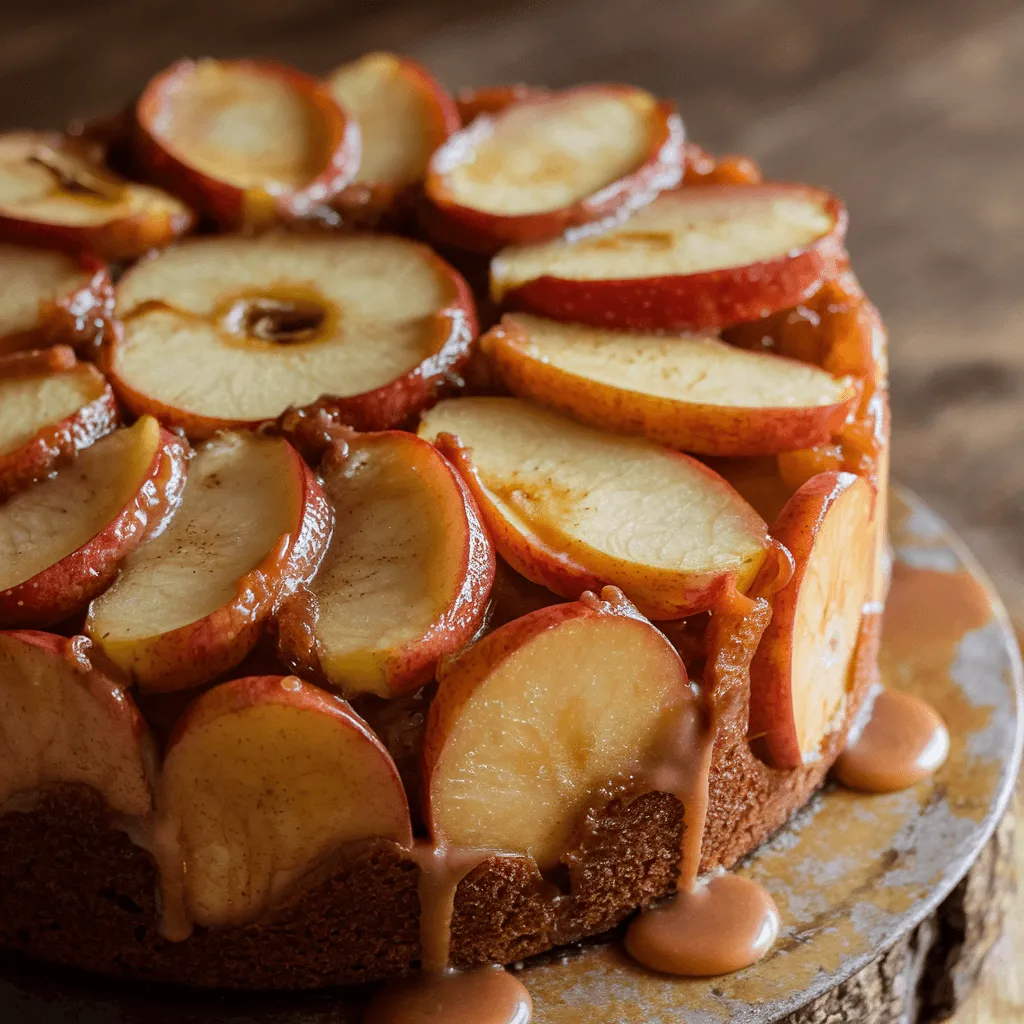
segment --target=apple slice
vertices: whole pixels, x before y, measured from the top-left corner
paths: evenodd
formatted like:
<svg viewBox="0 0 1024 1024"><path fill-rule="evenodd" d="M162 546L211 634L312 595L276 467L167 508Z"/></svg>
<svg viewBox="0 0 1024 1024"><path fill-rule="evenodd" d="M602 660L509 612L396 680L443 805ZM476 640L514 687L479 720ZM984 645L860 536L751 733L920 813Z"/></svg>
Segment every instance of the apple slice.
<svg viewBox="0 0 1024 1024"><path fill-rule="evenodd" d="M774 767L791 770L816 757L823 738L839 724L848 690L850 669L874 567L875 539L871 526L875 496L867 481L850 473L827 472L814 477L797 490L771 527L772 536L793 554L796 567L792 579L773 598L773 616L752 662L749 731L755 750Z"/></svg>
<svg viewBox="0 0 1024 1024"><path fill-rule="evenodd" d="M461 121L453 100L427 69L413 60L377 51L336 69L325 79L330 91L346 112L358 122L362 140L362 158L354 179L330 204L348 220L371 221L388 211L401 196L424 179L430 157L440 144L461 127Z"/></svg>
<svg viewBox="0 0 1024 1024"><path fill-rule="evenodd" d="M239 679L211 689L189 706L168 743L158 801L159 829L168 847L178 849L177 864L162 863L165 897L174 892L173 879L180 879L187 920L209 928L251 921L295 887L304 876L344 845L376 838L411 846L411 826L407 801L395 764L379 740L345 702L294 677L264 676Z"/></svg>
<svg viewBox="0 0 1024 1024"><path fill-rule="evenodd" d="M180 508L166 530L128 557L115 584L92 602L85 629L107 656L145 691L169 691L199 685L236 666L252 650L277 603L314 575L329 541L333 518L319 484L296 452L285 440L246 433L226 433L200 447L192 460Z"/></svg>
<svg viewBox="0 0 1024 1024"><path fill-rule="evenodd" d="M414 435L397 431L357 436L344 448L333 448L322 468L327 493L336 511L336 526L325 561L309 589L287 605L279 618L281 648L299 671L313 672L347 694L372 693L389 698L415 689L432 679L438 659L461 649L470 641L482 622L495 572L493 548L479 521L475 503L458 475L432 446Z"/></svg>
<svg viewBox="0 0 1024 1024"><path fill-rule="evenodd" d="M502 556L522 575L568 598L606 582L619 586L644 614L656 619L680 618L709 608L733 587L748 588L765 558L769 539L765 523L722 478L693 458L640 439L605 434L509 398L468 398L444 401L424 416L419 433L437 442L463 476L480 507L484 522Z"/></svg>
<svg viewBox="0 0 1024 1024"><path fill-rule="evenodd" d="M203 59L179 61L152 79L137 102L138 160L155 179L227 228L259 227L281 220L310 215L350 181L360 162L359 126L345 115L325 85L291 67L266 61Z"/></svg>
<svg viewBox="0 0 1024 1024"><path fill-rule="evenodd" d="M558 319L623 330L713 330L741 321L754 320L796 304L816 290L843 260L846 213L838 199L824 191L800 185L711 185L675 189L604 232L502 251L491 263L492 297L506 306Z"/></svg>
<svg viewBox="0 0 1024 1024"><path fill-rule="evenodd" d="M681 659L663 635L637 613L615 588L604 588L601 600L589 593L578 602L543 608L499 628L444 667L428 718L423 747L425 812L434 840L445 847L530 854L542 870L557 865L594 794L609 783L646 769L679 713L696 699Z"/></svg>
<svg viewBox="0 0 1024 1024"><path fill-rule="evenodd" d="M57 344L88 346L97 341L110 317L113 306L113 285L106 265L88 253L76 256L59 251L14 244L0 243L0 278L5 283L0 296L0 355Z"/></svg>
<svg viewBox="0 0 1024 1024"><path fill-rule="evenodd" d="M672 447L708 455L732 456L773 454L828 442L845 421L859 394L854 378L837 378L814 366L778 356L738 349L708 335L671 336L603 330L513 313L481 338L481 347L495 365L503 383L515 395L569 415L586 424L629 434L638 434Z"/></svg>
<svg viewBox="0 0 1024 1024"><path fill-rule="evenodd" d="M472 295L459 275L425 246L389 235L304 235L198 238L167 250L129 270L118 283L116 312L121 325L104 354L104 365L120 398L136 413L151 412L199 440L221 429L252 426L274 419L291 407L317 402L334 417L361 430L387 429L399 424L430 402L467 358L476 327Z"/></svg>
<svg viewBox="0 0 1024 1024"><path fill-rule="evenodd" d="M49 349L0 357L0 502L17 490L46 476L61 459L74 455L111 431L117 425L118 413L113 392L103 375L92 364L78 362L71 348L59 344Z"/></svg>
<svg viewBox="0 0 1024 1024"><path fill-rule="evenodd" d="M195 221L192 212L176 198L160 190L124 180L103 166L92 147L78 140L54 133L21 131L0 135L0 239L28 245L54 246L75 251L87 250L107 259L122 260L135 258L153 247L162 246L189 230Z"/></svg>
<svg viewBox="0 0 1024 1024"><path fill-rule="evenodd" d="M180 439L164 430L153 417L143 417L131 427L116 431L87 448L54 476L21 490L0 507L0 625L52 625L85 608L89 600L112 583L120 563L151 534L159 530L174 511L184 486L187 448Z"/></svg>
<svg viewBox="0 0 1024 1024"><path fill-rule="evenodd" d="M99 792L113 811L132 818L148 814L152 806L151 783L155 776L156 750L146 725L130 696L116 682L92 664L89 640L80 636L70 638L34 631L0 632L0 807L12 796L57 783L87 785Z"/></svg>
<svg viewBox="0 0 1024 1024"><path fill-rule="evenodd" d="M673 108L640 89L622 85L593 85L529 97L501 109L497 114L478 116L470 126L452 136L432 157L425 190L432 205L425 224L439 239L473 251L492 252L504 245L541 242L558 236L562 231L633 209L679 182L682 172L683 126Z"/></svg>

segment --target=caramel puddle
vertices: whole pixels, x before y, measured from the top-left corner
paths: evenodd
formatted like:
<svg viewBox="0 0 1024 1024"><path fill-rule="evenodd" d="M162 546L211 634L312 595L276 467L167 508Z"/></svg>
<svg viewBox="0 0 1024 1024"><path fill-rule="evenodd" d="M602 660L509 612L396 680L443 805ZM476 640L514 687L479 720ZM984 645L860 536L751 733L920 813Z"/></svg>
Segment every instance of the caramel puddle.
<svg viewBox="0 0 1024 1024"><path fill-rule="evenodd" d="M529 992L521 982L501 967L488 966L465 971L449 969L427 973L408 982L392 986L379 993L368 1006L363 1017L364 1024L528 1024L532 1016L532 1002Z"/></svg>
<svg viewBox="0 0 1024 1024"><path fill-rule="evenodd" d="M950 750L950 734L938 713L927 703L909 694L892 690L882 690L876 698L869 718L860 734L846 746L833 768L833 775L841 784L851 789L869 793L889 793L909 788L930 775L944 763Z"/></svg>
<svg viewBox="0 0 1024 1024"><path fill-rule="evenodd" d="M723 873L714 875L677 894L669 903L646 911L634 920L626 933L625 946L629 955L645 966L668 974L701 977L731 973L755 963L772 947L779 933L780 917L773 899L758 883L737 875Z"/></svg>

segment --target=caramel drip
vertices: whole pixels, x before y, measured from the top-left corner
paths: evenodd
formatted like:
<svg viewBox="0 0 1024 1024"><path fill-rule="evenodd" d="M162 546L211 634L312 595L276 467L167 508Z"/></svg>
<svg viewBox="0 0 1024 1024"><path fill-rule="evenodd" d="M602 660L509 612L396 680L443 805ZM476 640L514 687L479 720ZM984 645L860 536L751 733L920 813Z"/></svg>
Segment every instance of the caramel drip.
<svg viewBox="0 0 1024 1024"><path fill-rule="evenodd" d="M528 1024L532 1016L532 1000L524 985L501 967L489 966L466 971L446 970L423 975L408 982L385 989L371 1001L363 1017L364 1024Z"/></svg>
<svg viewBox="0 0 1024 1024"><path fill-rule="evenodd" d="M778 912L769 894L754 881L722 873L702 882L698 879L709 796L709 776L716 737L745 728L745 719L740 713L742 686L754 650L771 617L767 595L788 581L787 566L780 561L770 582L762 588L762 596L752 600L733 591L712 616L706 639L708 654L702 689L680 711L644 779L645 789L673 794L685 810L676 896L663 905L645 911L633 919L626 932L625 945L630 955L644 966L667 973L689 976L705 976L731 972L757 962L774 943L779 927Z"/></svg>
<svg viewBox="0 0 1024 1024"><path fill-rule="evenodd" d="M192 935L194 924L188 911L185 896L185 869L183 853L179 839L177 824L155 814L130 833L133 843L151 855L157 865L160 918L159 929L160 936L171 942L183 942Z"/></svg>
<svg viewBox="0 0 1024 1024"><path fill-rule="evenodd" d="M848 788L871 793L887 793L909 788L930 775L944 763L950 748L950 737L944 722L929 704L909 694L891 690L882 690L876 697L869 718L860 732L845 748L833 768L834 777Z"/></svg>
<svg viewBox="0 0 1024 1024"><path fill-rule="evenodd" d="M493 851L466 849L451 849L439 844L416 842L411 852L412 858L420 868L419 880L421 971L428 973L442 972L448 968L451 942L451 929L456 891L462 879L486 859L494 855Z"/></svg>

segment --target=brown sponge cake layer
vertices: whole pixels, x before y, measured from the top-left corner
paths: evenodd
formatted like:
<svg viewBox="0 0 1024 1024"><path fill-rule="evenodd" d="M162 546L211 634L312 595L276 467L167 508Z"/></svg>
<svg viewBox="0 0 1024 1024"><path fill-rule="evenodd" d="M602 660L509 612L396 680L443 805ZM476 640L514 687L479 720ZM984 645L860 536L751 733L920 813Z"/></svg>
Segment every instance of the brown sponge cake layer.
<svg viewBox="0 0 1024 1024"><path fill-rule="evenodd" d="M156 870L150 856L117 827L99 795L84 787L56 786L40 794L31 807L0 816L0 946L57 962L104 973L204 987L298 989L379 980L418 966L418 868L391 844L376 842L322 867L290 901L249 926L197 931L186 942L172 943L160 938ZM659 792L614 798L589 812L576 847L566 857L567 877L560 886L544 880L527 857L494 857L474 869L459 885L452 927L452 963L512 962L611 929L635 911L674 890L685 811L674 797ZM714 753L701 869L728 867L753 850L805 804L841 751L850 722L875 679L880 631L879 615L864 619L845 721L827 740L820 759L790 773L769 769L751 753L743 729L726 729Z"/></svg>

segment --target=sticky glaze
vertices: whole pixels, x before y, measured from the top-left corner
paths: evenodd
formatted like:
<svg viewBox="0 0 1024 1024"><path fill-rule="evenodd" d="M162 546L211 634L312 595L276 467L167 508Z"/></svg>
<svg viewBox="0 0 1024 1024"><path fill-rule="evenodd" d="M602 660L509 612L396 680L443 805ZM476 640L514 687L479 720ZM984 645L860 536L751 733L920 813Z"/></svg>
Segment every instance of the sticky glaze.
<svg viewBox="0 0 1024 1024"><path fill-rule="evenodd" d="M528 991L520 981L501 967L490 966L467 971L447 970L426 974L407 983L389 987L373 999L366 1010L363 1019L364 1024L528 1024L532 1016L532 1001Z"/></svg>
<svg viewBox="0 0 1024 1024"><path fill-rule="evenodd" d="M857 737L846 746L833 768L834 777L848 788L871 793L887 793L909 788L933 773L946 761L950 747L949 733L940 716L929 704L909 694L893 690L882 690L875 699L870 716Z"/></svg>
<svg viewBox="0 0 1024 1024"><path fill-rule="evenodd" d="M780 921L777 908L770 895L755 881L736 875L723 873L714 875L679 893L665 905L648 910L635 919L627 932L625 943L628 953L641 964L664 973L694 977L704 977L734 972L755 963L770 949L778 936Z"/></svg>

